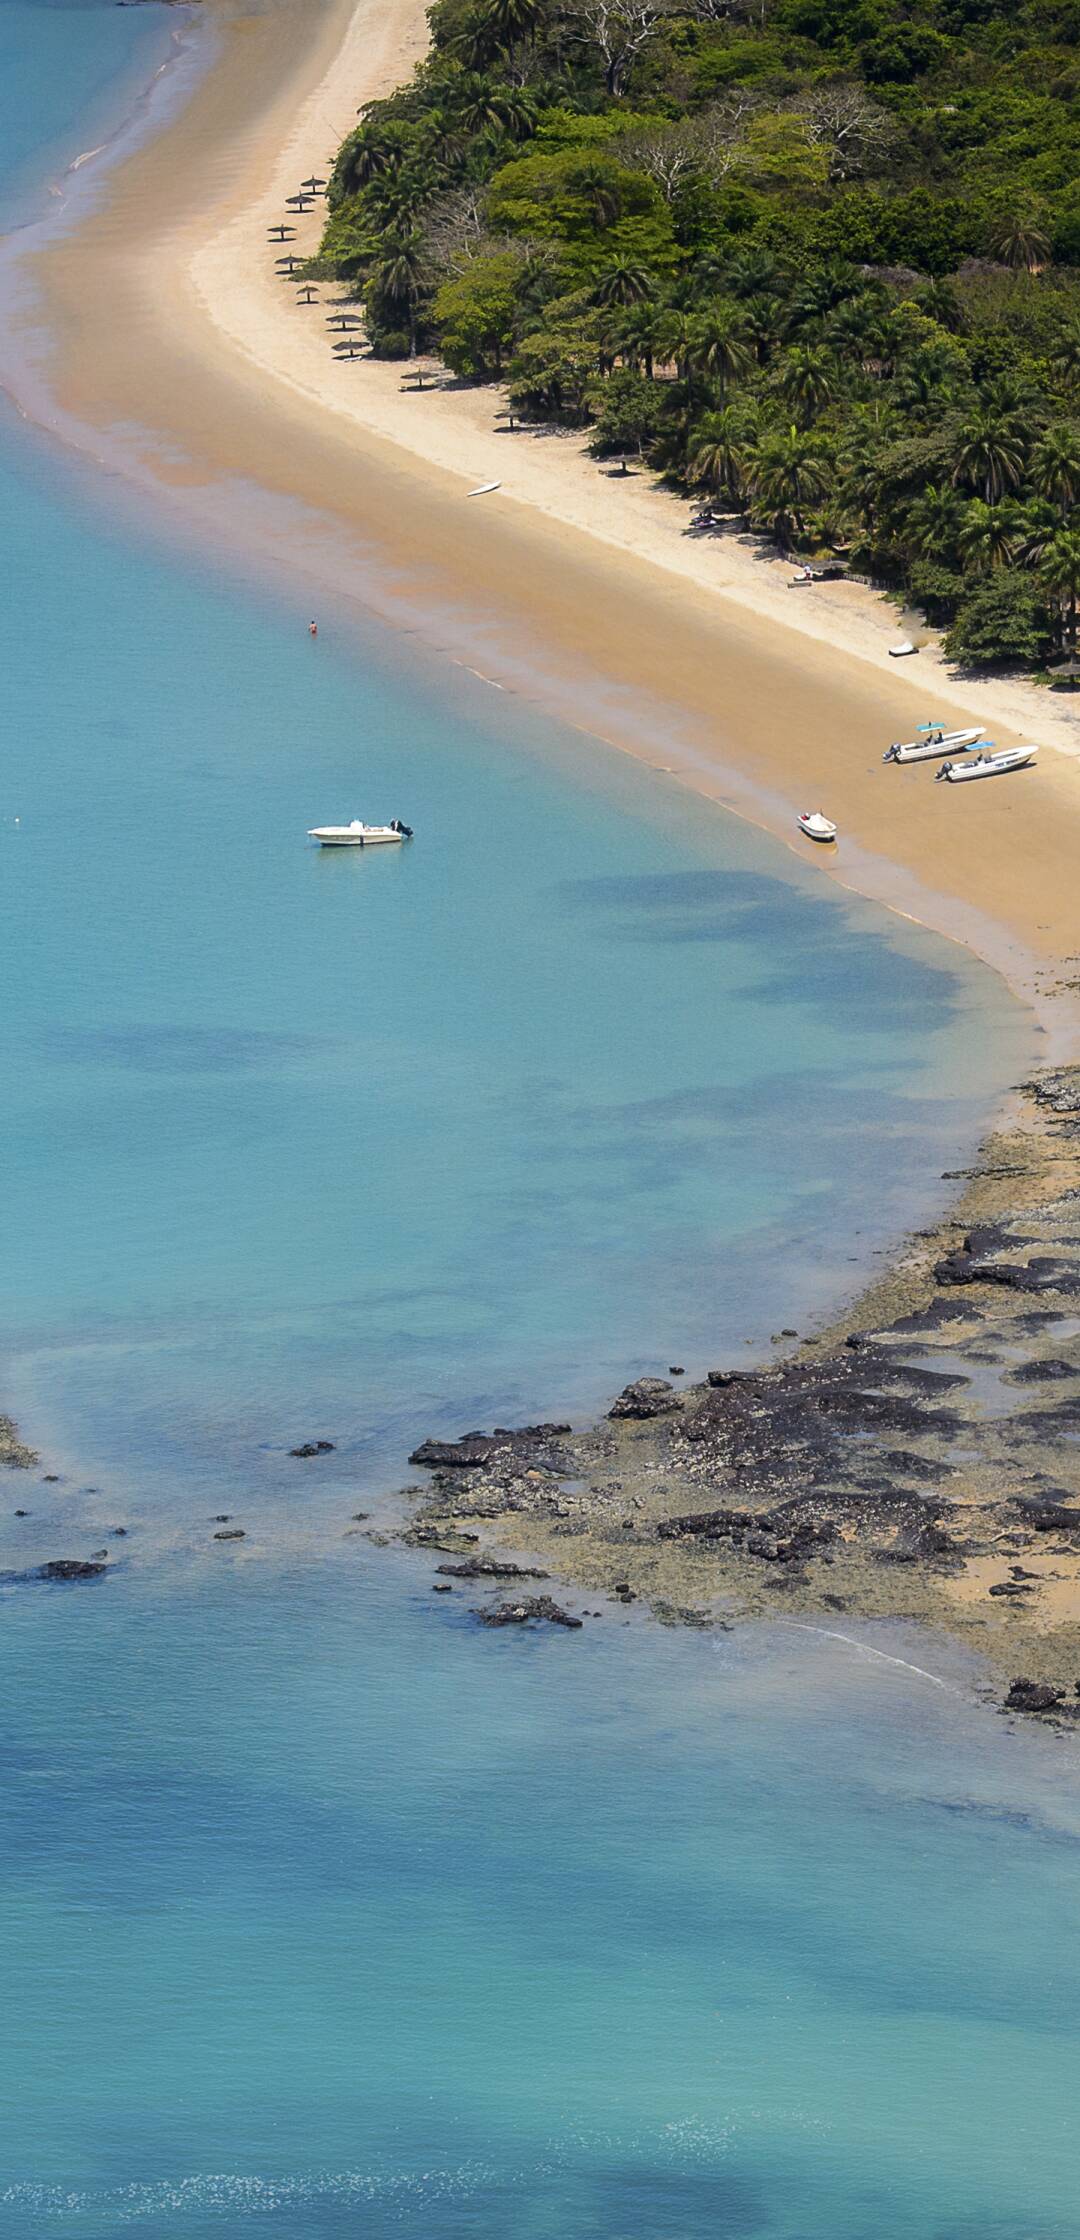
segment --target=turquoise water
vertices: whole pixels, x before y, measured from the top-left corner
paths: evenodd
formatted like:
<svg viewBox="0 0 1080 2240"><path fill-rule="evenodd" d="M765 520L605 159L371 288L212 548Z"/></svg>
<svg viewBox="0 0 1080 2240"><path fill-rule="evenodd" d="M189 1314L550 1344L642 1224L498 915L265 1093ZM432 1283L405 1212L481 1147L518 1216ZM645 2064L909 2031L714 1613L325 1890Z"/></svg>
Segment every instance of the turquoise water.
<svg viewBox="0 0 1080 2240"><path fill-rule="evenodd" d="M632 1370L729 1357L821 1307L922 1211L1026 1045L1021 1022L989 977L941 945L830 892L767 843L376 628L306 630L307 613L102 511L94 484L15 425L0 428L5 734L0 780L2 1262L0 1388L56 1473L6 1481L0 1530L3 1707L0 2234L339 2234L681 2240L700 2235L1072 2235L1078 1875L1071 1762L973 1709L941 1650L890 1637L891 1662L803 1630L686 1639L612 1613L550 1640L480 1636L463 1598L433 1603L427 1564L345 1533L356 1503L377 1510L419 1432L600 1403ZM85 144L161 59L162 11L0 7L14 210L33 196L33 151ZM323 858L303 845L308 824L351 814L406 817L418 838L395 854ZM116 1566L100 1585L54 1590L10 1575L108 1544ZM322 1433L337 1451L307 1472L285 1450ZM238 1553L209 1537L226 1510L246 1527Z"/></svg>

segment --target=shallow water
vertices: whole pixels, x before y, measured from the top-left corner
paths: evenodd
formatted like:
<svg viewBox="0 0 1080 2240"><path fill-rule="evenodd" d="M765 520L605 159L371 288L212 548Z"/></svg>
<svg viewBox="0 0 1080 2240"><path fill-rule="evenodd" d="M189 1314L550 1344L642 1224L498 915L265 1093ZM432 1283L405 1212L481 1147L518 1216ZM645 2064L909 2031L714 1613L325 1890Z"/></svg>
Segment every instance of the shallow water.
<svg viewBox="0 0 1080 2240"><path fill-rule="evenodd" d="M905 1225L931 1210L997 1088L1027 1055L1027 1026L990 976L944 945L822 888L812 867L372 626L307 638L307 610L170 551L101 510L93 485L10 426L0 452L7 588L0 623L8 718L0 787L3 1224L0 1389L60 1475L4 1482L0 1570L111 1546L114 1575L82 1589L0 1584L5 1750L0 1956L9 2074L0 2112L0 2234L279 2233L567 2234L663 2240L715 2230L787 2235L1073 2233L1077 1872L1071 1758L1040 1741L1022 1747L967 1701L971 1673L942 1666L945 1685L820 1634L679 1637L614 1614L541 1640L477 1635L465 1596L432 1602L427 1565L344 1533L354 1506L380 1500L418 1432L596 1405L633 1370L732 1357L834 1300ZM89 4L0 8L12 116L9 220L33 199L33 151L87 145L161 57L165 12ZM415 824L407 851L326 859L304 845L308 824L353 813ZM338 1451L306 1471L285 1449L323 1432ZM212 1518L240 1514L248 1539L216 1546ZM941 1656L897 1636L889 1652L916 1664Z"/></svg>

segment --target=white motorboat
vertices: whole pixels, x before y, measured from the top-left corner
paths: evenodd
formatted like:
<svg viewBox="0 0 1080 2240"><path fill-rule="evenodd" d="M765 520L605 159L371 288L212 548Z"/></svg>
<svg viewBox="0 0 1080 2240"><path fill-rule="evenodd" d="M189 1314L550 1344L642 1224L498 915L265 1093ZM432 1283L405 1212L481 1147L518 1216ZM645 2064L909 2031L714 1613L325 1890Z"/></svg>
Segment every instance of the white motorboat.
<svg viewBox="0 0 1080 2240"><path fill-rule="evenodd" d="M837 836L837 825L820 811L800 813L797 821L800 829L809 837L820 842L833 842Z"/></svg>
<svg viewBox="0 0 1080 2240"><path fill-rule="evenodd" d="M936 780L943 779L953 783L994 776L1025 768L1034 763L1039 751L1036 744L995 753L983 753L962 762L945 761L935 775Z"/></svg>
<svg viewBox="0 0 1080 2240"><path fill-rule="evenodd" d="M916 737L906 742L893 742L883 756L883 762L906 763L936 758L966 750L985 740L985 726L947 732L938 724L926 723L916 727Z"/></svg>
<svg viewBox="0 0 1080 2240"><path fill-rule="evenodd" d="M348 825L330 826L310 829L307 836L316 839L322 847L356 847L400 843L413 837L412 829L397 819L386 825L369 825L355 818Z"/></svg>

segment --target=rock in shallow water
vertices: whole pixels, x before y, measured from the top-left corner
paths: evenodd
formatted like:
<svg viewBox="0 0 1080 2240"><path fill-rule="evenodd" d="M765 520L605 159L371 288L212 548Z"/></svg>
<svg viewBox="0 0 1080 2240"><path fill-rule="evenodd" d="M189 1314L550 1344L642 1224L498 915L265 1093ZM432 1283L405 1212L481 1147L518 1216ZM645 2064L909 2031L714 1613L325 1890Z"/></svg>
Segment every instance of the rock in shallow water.
<svg viewBox="0 0 1080 2240"><path fill-rule="evenodd" d="M548 1596L523 1598L520 1602L499 1604L487 1609L474 1611L474 1615L483 1626L497 1628L512 1625L525 1625L533 1619L572 1629L580 1629L583 1621L565 1611Z"/></svg>
<svg viewBox="0 0 1080 2240"><path fill-rule="evenodd" d="M31 1576L47 1581L64 1583L84 1580L103 1576L108 1568L107 1562L101 1560L53 1559L41 1565Z"/></svg>
<svg viewBox="0 0 1080 2240"><path fill-rule="evenodd" d="M608 1412L611 1420L628 1419L648 1420L667 1413L682 1410L683 1400L665 1379L645 1377L626 1385Z"/></svg>

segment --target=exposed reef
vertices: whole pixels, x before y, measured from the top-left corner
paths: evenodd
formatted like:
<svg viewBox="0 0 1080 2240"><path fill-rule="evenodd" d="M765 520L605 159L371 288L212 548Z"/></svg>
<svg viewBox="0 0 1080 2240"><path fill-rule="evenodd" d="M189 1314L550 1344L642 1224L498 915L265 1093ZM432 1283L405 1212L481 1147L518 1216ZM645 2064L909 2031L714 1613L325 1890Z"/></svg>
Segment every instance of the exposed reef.
<svg viewBox="0 0 1080 2240"><path fill-rule="evenodd" d="M845 1318L777 1362L743 1371L720 1365L700 1384L676 1389L661 1376L639 1376L616 1397L603 1423L579 1434L552 1423L422 1443L410 1459L432 1473L408 1542L470 1558L441 1571L496 1580L498 1565L469 1548L469 1527L548 1564L564 1581L623 1604L640 1598L668 1622L719 1623L781 1611L913 1619L943 1628L989 1658L1001 1672L1006 1709L1060 1720L1080 1716L1080 1067L1044 1075L1027 1087L1017 1125L988 1141L955 1211L909 1246ZM525 1622L514 1614L547 1615L542 1599L480 1611L484 1624Z"/></svg>

